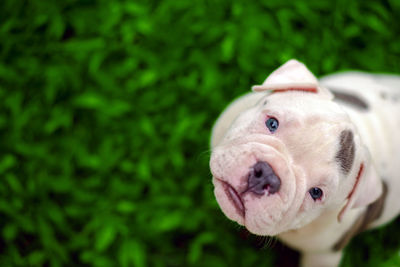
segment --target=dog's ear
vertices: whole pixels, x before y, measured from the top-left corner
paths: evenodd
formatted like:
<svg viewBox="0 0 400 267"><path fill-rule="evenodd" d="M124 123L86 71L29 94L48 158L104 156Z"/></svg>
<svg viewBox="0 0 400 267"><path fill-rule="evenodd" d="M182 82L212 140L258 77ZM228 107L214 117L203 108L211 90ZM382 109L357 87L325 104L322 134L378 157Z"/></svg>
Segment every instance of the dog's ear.
<svg viewBox="0 0 400 267"><path fill-rule="evenodd" d="M262 85L253 86L252 90L257 92L262 91L282 92L291 91L303 91L317 94L321 96L325 97L329 99L333 99L332 93L327 89L323 87L319 86L317 78L310 72L304 64L296 60L292 59L287 62L269 75L266 79Z"/></svg>
<svg viewBox="0 0 400 267"><path fill-rule="evenodd" d="M344 206L341 210L338 216L338 221L340 222L347 211L353 208L358 208L367 206L378 199L381 195L383 191L382 181L379 176L375 168L368 150L365 146L361 145L360 148L360 152L361 162L354 173L356 175L356 179L352 185L353 190L348 195Z"/></svg>

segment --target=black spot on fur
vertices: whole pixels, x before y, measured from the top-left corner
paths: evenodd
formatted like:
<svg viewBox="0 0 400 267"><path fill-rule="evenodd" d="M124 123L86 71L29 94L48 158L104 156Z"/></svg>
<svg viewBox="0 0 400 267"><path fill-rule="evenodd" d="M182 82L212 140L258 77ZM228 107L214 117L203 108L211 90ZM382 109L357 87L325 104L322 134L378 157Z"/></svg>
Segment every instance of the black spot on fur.
<svg viewBox="0 0 400 267"><path fill-rule="evenodd" d="M367 111L369 110L369 106L367 102L362 98L359 96L345 92L340 92L335 90L335 88L329 88L332 92L334 95L334 100L344 104L347 104L352 106L362 111Z"/></svg>
<svg viewBox="0 0 400 267"><path fill-rule="evenodd" d="M340 165L341 169L342 170L344 174L348 174L350 171L353 165L355 155L355 151L354 136L351 130L345 130L341 132L340 139L340 146L339 150L336 155L336 158Z"/></svg>

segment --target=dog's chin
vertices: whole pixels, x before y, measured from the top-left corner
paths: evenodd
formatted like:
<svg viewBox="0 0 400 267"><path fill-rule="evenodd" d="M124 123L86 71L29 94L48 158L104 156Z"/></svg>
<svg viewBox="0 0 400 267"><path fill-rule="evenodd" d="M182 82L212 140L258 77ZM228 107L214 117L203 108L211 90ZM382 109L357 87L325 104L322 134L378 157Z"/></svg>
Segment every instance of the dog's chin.
<svg viewBox="0 0 400 267"><path fill-rule="evenodd" d="M246 228L251 234L259 236L267 236L271 237L276 236L281 232L274 231L270 231L265 228L263 229L259 229L258 227L254 227L254 225L252 225L248 224L250 225L245 225Z"/></svg>
<svg viewBox="0 0 400 267"><path fill-rule="evenodd" d="M244 225L249 232L255 235L262 236L275 236L283 232L281 229L277 229L279 228L279 224L268 222L269 218L263 217L264 216L260 216L258 217L252 217L251 220L246 218L245 223Z"/></svg>
<svg viewBox="0 0 400 267"><path fill-rule="evenodd" d="M246 211L246 215L244 225L247 229L247 230L253 234L261 236L274 236L284 231L283 230L282 227L284 227L281 220L281 213L274 208L269 211L261 207L256 206L261 205L266 203L259 203L248 203L248 208ZM274 207L273 203L270 207Z"/></svg>

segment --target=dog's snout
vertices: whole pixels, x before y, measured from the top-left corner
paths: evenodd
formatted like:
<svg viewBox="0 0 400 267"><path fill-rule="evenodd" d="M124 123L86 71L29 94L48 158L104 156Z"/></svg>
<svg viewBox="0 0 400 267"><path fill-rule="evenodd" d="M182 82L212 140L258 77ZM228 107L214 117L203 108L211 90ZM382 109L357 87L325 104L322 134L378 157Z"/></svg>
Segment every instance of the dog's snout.
<svg viewBox="0 0 400 267"><path fill-rule="evenodd" d="M254 193L258 195L263 195L267 190L271 195L279 191L281 183L280 179L274 172L271 166L266 162L257 162L252 168L249 174L248 181L248 186L247 191Z"/></svg>

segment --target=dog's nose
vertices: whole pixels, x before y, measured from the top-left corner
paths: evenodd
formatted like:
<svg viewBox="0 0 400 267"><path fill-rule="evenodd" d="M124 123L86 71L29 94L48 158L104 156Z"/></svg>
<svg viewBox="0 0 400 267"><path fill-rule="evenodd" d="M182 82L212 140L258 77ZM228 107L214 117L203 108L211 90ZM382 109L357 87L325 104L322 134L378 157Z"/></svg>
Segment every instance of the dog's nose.
<svg viewBox="0 0 400 267"><path fill-rule="evenodd" d="M274 172L271 166L266 162L257 162L252 168L249 174L248 181L248 189L246 190L254 193L258 195L263 195L267 190L271 195L279 191L281 183L280 179Z"/></svg>

